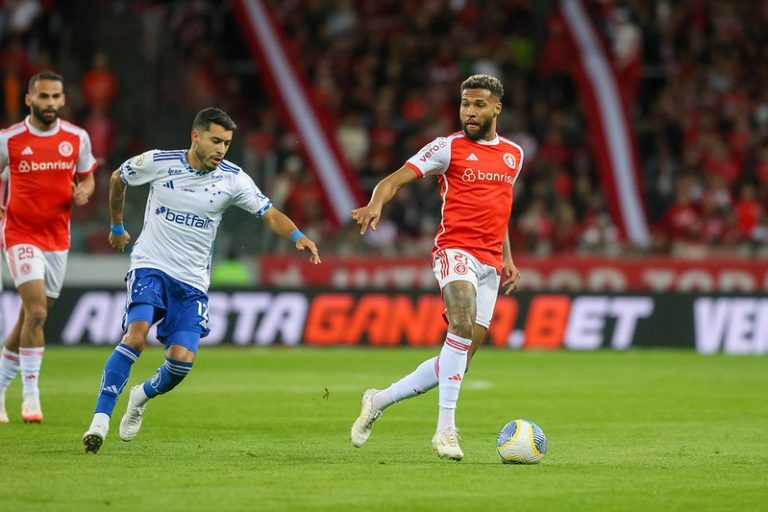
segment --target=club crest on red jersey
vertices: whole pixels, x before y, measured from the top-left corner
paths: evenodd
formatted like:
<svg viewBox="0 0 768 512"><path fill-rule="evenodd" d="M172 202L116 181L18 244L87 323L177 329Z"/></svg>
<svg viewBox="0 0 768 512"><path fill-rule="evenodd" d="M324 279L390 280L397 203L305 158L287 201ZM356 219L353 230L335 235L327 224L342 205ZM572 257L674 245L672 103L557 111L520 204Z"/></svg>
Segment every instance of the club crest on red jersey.
<svg viewBox="0 0 768 512"><path fill-rule="evenodd" d="M68 157L72 155L74 150L73 145L68 141L63 141L59 144L58 149L59 153L64 157Z"/></svg>

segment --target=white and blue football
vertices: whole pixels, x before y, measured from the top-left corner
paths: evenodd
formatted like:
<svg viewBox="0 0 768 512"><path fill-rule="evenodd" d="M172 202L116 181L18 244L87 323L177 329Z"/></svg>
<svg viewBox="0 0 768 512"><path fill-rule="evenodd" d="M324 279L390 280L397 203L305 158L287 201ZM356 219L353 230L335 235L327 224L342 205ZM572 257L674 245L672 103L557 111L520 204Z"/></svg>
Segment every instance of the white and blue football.
<svg viewBox="0 0 768 512"><path fill-rule="evenodd" d="M539 462L547 451L547 439L541 428L534 422L523 419L517 419L506 424L500 431L497 437L497 451L502 461L506 464L535 464Z"/></svg>

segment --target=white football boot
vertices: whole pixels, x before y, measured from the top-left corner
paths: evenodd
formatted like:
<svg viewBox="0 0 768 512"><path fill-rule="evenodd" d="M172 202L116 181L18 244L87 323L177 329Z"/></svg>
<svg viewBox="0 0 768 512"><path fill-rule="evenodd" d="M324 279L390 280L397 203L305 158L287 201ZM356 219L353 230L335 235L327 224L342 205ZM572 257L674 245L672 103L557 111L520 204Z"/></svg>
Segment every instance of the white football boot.
<svg viewBox="0 0 768 512"><path fill-rule="evenodd" d="M22 406L22 418L25 423L41 423L43 420L43 415L40 402L39 395L27 395L23 397Z"/></svg>
<svg viewBox="0 0 768 512"><path fill-rule="evenodd" d="M135 438L139 431L142 425L143 416L145 411L146 403L142 405L138 405L138 400L136 397L136 393L143 384L139 384L131 388L127 409L121 420L119 428L119 437L124 441L128 442Z"/></svg>
<svg viewBox="0 0 768 512"><path fill-rule="evenodd" d="M97 421L95 417L88 430L83 434L83 444L85 453L97 453L101 447L107 435L109 427L109 422Z"/></svg>
<svg viewBox="0 0 768 512"><path fill-rule="evenodd" d="M350 439L354 447L361 447L368 439L372 431L373 423L381 416L382 411L374 407L372 403L373 396L380 390L370 388L363 393L361 403L361 413L352 425L350 435Z"/></svg>
<svg viewBox="0 0 768 512"><path fill-rule="evenodd" d="M460 461L463 457L463 453L459 445L460 438L457 429L451 427L447 427L437 432L436 432L432 440L432 445L434 450L440 458Z"/></svg>

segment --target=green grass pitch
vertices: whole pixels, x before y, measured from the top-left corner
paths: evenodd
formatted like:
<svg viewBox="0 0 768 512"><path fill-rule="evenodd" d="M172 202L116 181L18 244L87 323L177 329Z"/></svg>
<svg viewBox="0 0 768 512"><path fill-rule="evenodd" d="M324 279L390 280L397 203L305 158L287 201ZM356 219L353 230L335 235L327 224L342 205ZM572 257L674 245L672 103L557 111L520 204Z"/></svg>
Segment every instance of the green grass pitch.
<svg viewBox="0 0 768 512"><path fill-rule="evenodd" d="M8 391L9 425L0 425L0 511L126 511L367 510L384 511L427 510L648 511L767 510L768 504L768 371L765 357L703 356L684 351L520 352L482 349L464 383L457 413L466 460L458 463L439 460L430 450L436 416L437 390L389 408L378 422L367 445L357 450L348 443L348 429L358 413L360 392L368 386L385 387L435 352L415 349L202 348L195 369L177 390L148 404L143 430L131 444L117 437L117 425L126 405L125 393L118 403L110 434L99 455L83 454L80 438L89 422L108 348L48 347L41 382L45 422L41 425L23 425L19 419L20 384L17 378ZM541 464L532 466L501 465L495 452L495 434L507 421L520 417L536 420L548 436L549 451ZM134 367L129 386L149 376L163 359L161 349L149 348Z"/></svg>

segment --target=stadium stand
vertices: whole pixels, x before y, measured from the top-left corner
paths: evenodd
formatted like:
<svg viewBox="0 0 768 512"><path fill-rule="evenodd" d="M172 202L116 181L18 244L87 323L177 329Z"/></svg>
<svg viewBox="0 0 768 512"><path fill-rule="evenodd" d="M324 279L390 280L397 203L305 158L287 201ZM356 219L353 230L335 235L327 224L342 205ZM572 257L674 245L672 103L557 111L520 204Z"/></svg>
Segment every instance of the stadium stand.
<svg viewBox="0 0 768 512"><path fill-rule="evenodd" d="M456 128L456 96L461 78L476 71L499 74L507 89L500 131L521 144L528 155L518 188L512 226L515 251L536 255L567 254L762 257L768 255L768 96L768 9L765 2L732 2L715 0L588 2L590 18L613 65L622 99L633 106L630 115L642 174L641 187L652 243L640 248L622 235L601 180L571 66L572 56L558 2L508 0L493 3L493 16L481 12L485 3L467 0L394 1L277 2L266 2L311 89L312 97L332 118L336 141L365 192L433 137ZM250 56L232 2L196 1L104 2L84 10L84 2L28 1L5 3L0 54L6 125L22 117L25 81L34 71L53 66L68 78L69 117L89 128L103 163L96 205L77 213L73 227L73 250L89 252L107 251L102 235L106 219L106 175L127 156L151 147L186 147L177 134L200 106L215 104L229 111L241 127L233 151L280 207L305 224L307 233L324 241L325 252L344 254L382 251L405 255L426 253L439 218L439 199L434 181L425 180L395 200L379 233L361 242L352 228L334 225L324 210L316 176L260 76L267 71ZM241 219L236 215L223 226L223 244L258 253L276 247L263 233L240 239L236 228ZM127 217L138 223L143 197L128 198Z"/></svg>

